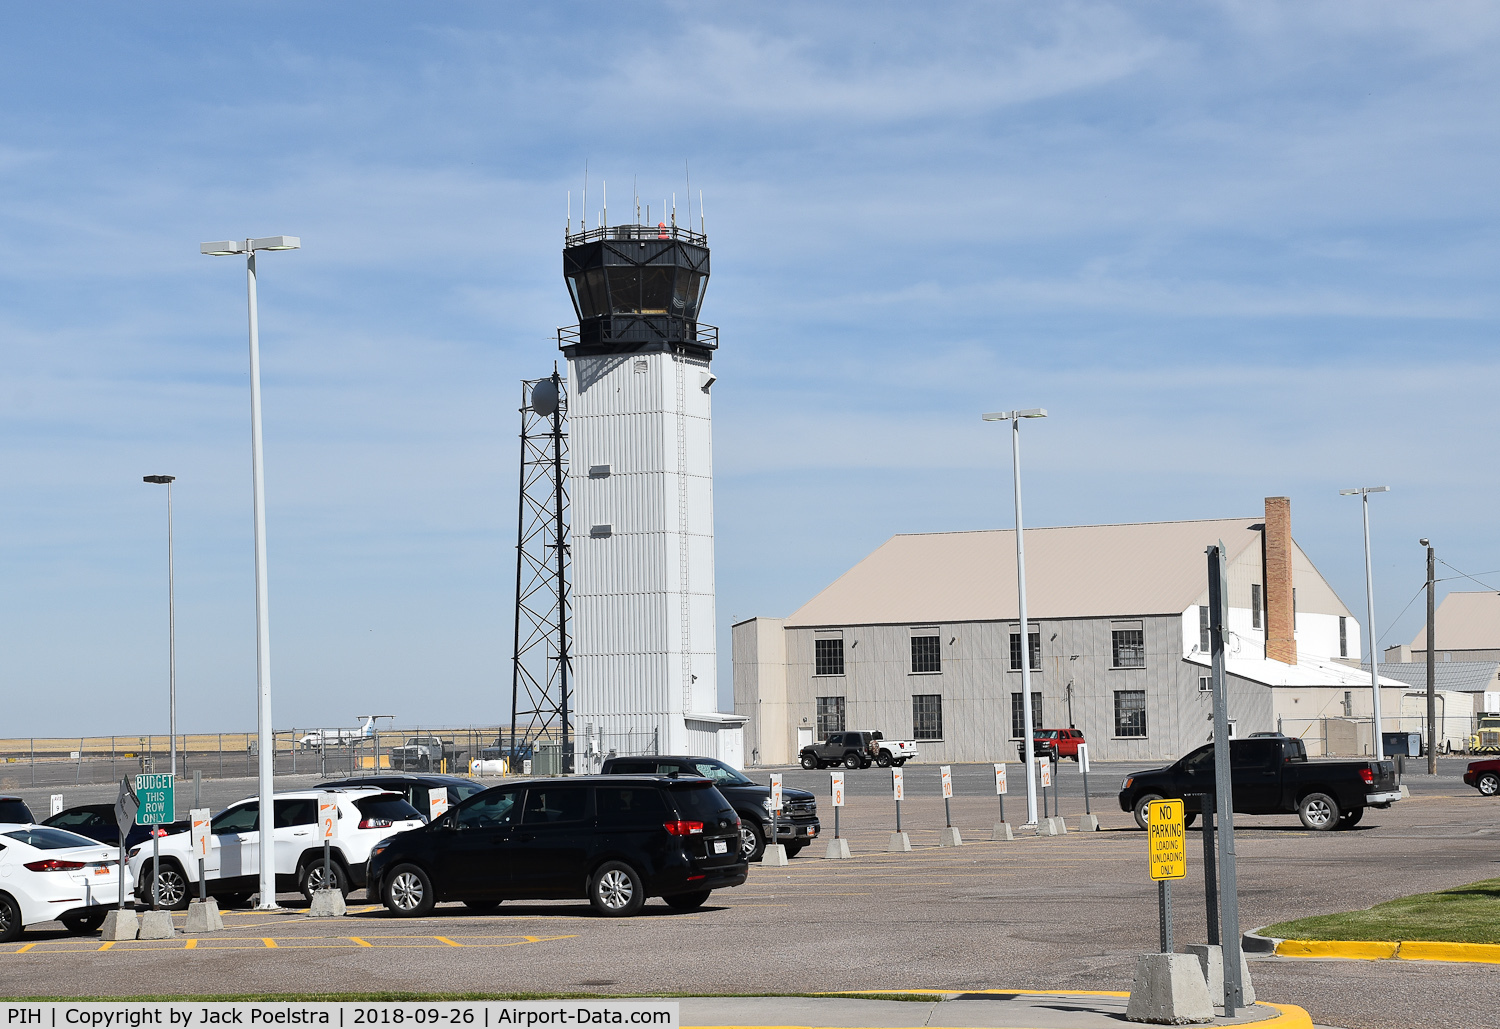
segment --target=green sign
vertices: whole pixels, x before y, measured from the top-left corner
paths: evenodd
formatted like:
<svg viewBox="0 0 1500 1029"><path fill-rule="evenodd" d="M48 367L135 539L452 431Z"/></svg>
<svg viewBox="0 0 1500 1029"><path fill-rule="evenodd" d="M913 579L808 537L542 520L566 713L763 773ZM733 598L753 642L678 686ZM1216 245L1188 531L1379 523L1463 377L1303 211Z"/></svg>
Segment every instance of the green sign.
<svg viewBox="0 0 1500 1029"><path fill-rule="evenodd" d="M139 825L151 825L167 823L175 820L174 777L164 772L135 775L134 785L139 806L135 815L135 823Z"/></svg>

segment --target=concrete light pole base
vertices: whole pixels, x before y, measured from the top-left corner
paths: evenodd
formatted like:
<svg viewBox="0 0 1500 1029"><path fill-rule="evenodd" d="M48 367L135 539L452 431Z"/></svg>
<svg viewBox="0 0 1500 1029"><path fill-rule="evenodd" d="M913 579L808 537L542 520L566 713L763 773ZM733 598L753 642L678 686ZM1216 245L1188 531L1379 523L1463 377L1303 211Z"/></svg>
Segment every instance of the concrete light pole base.
<svg viewBox="0 0 1500 1029"><path fill-rule="evenodd" d="M1010 841L1014 840L1014 836L1012 828L1008 822L997 822L994 827L992 835L992 841Z"/></svg>
<svg viewBox="0 0 1500 1029"><path fill-rule="evenodd" d="M133 940L137 938L139 927L138 917L134 909L117 910L107 912L101 931L101 939L105 941L120 941Z"/></svg>
<svg viewBox="0 0 1500 1029"><path fill-rule="evenodd" d="M829 839L824 859L850 859L851 855L847 840L843 838Z"/></svg>
<svg viewBox="0 0 1500 1029"><path fill-rule="evenodd" d="M788 864L789 860L784 844L768 844L764 849L762 860L762 865L777 866L784 866Z"/></svg>
<svg viewBox="0 0 1500 1029"><path fill-rule="evenodd" d="M1205 976L1212 1003L1218 1007L1223 1007L1225 1002L1224 991L1223 956L1222 947L1215 945L1189 945L1186 949L1188 954L1196 957ZM1242 992L1241 1003L1246 1006L1255 1003L1255 995L1247 963L1242 950L1240 955Z"/></svg>
<svg viewBox="0 0 1500 1029"><path fill-rule="evenodd" d="M175 937L175 932L171 912L162 910L148 910L142 914L139 930L136 938L142 940L169 939Z"/></svg>
<svg viewBox="0 0 1500 1029"><path fill-rule="evenodd" d="M1100 831L1100 827L1098 817L1091 814L1086 814L1080 817L1077 831L1082 832L1095 832Z"/></svg>
<svg viewBox="0 0 1500 1029"><path fill-rule="evenodd" d="M309 912L309 917L340 917L346 914L346 902L341 890L335 889L314 891Z"/></svg>
<svg viewBox="0 0 1500 1029"><path fill-rule="evenodd" d="M890 836L886 852L892 853L911 852L911 845L909 835L904 832L893 832Z"/></svg>
<svg viewBox="0 0 1500 1029"><path fill-rule="evenodd" d="M1154 953L1139 956L1125 1016L1130 1021L1169 1025L1204 1023L1212 1021L1216 1014L1199 961L1193 955Z"/></svg>
<svg viewBox="0 0 1500 1029"><path fill-rule="evenodd" d="M209 898L202 901L195 899L190 902L184 931L188 933L202 933L222 930L224 927L216 898Z"/></svg>
<svg viewBox="0 0 1500 1029"><path fill-rule="evenodd" d="M962 845L962 841L958 827L950 826L945 828L940 832L939 843L940 847L956 847Z"/></svg>

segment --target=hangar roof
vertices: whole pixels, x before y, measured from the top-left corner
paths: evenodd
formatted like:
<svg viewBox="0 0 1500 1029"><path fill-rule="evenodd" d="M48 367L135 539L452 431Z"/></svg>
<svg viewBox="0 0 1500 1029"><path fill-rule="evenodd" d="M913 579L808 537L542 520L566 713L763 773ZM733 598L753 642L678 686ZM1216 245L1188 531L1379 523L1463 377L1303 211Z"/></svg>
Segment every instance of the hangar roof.
<svg viewBox="0 0 1500 1029"><path fill-rule="evenodd" d="M1439 604L1435 613L1438 650L1500 650L1500 593L1488 591L1451 592ZM1425 624L1412 641L1412 648L1426 651L1426 629Z"/></svg>

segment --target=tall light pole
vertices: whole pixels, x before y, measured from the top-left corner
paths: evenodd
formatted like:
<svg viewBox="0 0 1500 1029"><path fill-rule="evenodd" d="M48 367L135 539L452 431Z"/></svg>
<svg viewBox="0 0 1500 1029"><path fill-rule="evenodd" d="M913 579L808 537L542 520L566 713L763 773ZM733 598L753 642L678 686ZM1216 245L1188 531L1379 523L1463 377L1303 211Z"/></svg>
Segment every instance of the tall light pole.
<svg viewBox="0 0 1500 1029"><path fill-rule="evenodd" d="M276 910L273 837L274 743L272 732L269 661L268 591L266 560L257 293L255 252L300 249L300 239L289 235L231 241L202 243L200 253L217 256L244 254L247 260L247 280L251 398L251 432L257 647L257 695L259 824L259 910Z"/></svg>
<svg viewBox="0 0 1500 1029"><path fill-rule="evenodd" d="M1367 592L1367 610L1368 626L1366 634L1369 641L1368 651L1370 658L1372 689L1374 753L1377 761L1384 761L1381 704L1378 669L1377 638L1373 601L1373 584L1368 506L1369 494L1389 491L1389 486L1380 486L1340 490L1340 496L1359 495L1362 503Z"/></svg>
<svg viewBox="0 0 1500 1029"><path fill-rule="evenodd" d="M1023 536L1022 503L1020 468L1020 420L1030 418L1043 418L1048 415L1044 408L982 414L983 421L1012 421L1013 478L1019 627L1022 658L1023 737L1026 769L1028 825L1038 824L1036 774L1034 756L1034 734L1030 674L1030 655Z"/></svg>
<svg viewBox="0 0 1500 1029"><path fill-rule="evenodd" d="M1437 775L1437 742L1435 680L1435 552L1428 539L1419 539L1419 544L1426 548L1427 591L1426 632L1426 691L1428 774Z"/></svg>
<svg viewBox="0 0 1500 1029"><path fill-rule="evenodd" d="M143 482L167 485L167 503L169 602L169 692L170 772L175 777L177 773L177 743L175 709L176 694L175 689L175 597L173 555L173 524L172 487L175 477L168 475L149 475L143 477Z"/></svg>

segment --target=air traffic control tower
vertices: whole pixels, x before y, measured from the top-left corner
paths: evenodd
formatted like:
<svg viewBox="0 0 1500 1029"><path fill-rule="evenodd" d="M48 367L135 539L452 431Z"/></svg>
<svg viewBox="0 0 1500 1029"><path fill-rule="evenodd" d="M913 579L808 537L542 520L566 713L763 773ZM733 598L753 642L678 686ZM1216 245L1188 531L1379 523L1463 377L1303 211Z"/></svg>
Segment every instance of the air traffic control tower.
<svg viewBox="0 0 1500 1029"><path fill-rule="evenodd" d="M704 754L743 766L743 717L717 712L711 398L717 329L698 320L709 277L707 237L672 224L605 226L566 235L563 269L579 324L558 331L558 341L568 363L571 472L575 730L579 751L600 757L615 753Z"/></svg>

